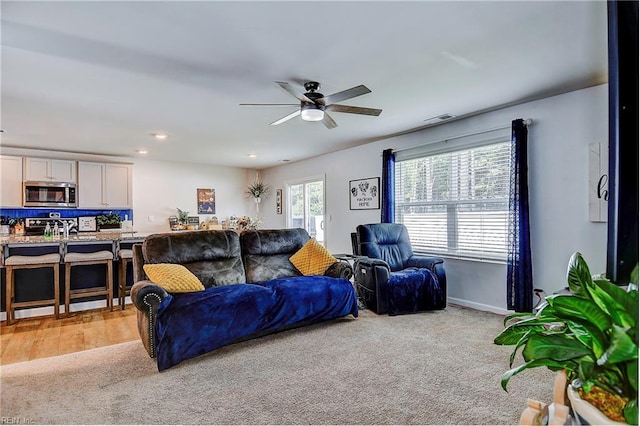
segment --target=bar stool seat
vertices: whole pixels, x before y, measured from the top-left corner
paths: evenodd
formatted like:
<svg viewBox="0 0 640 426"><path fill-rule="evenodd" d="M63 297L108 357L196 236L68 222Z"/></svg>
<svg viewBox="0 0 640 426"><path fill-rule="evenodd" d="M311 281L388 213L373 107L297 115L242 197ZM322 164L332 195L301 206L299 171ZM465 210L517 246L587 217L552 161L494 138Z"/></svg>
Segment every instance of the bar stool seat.
<svg viewBox="0 0 640 426"><path fill-rule="evenodd" d="M107 300L107 307L113 310L113 252L104 250L101 251L85 253L67 252L64 257L65 269L65 311L67 318L70 313L70 301L74 299L96 296L106 296ZM101 264L106 265L106 276L105 285L96 287L77 289L71 290L71 268L76 266L87 265L98 265Z"/></svg>
<svg viewBox="0 0 640 426"><path fill-rule="evenodd" d="M122 249L118 251L118 256L120 261L119 268L119 303L122 310L126 309L125 308L125 299L128 294L130 294L131 285L127 285L126 279L127 277L127 265L132 262L133 255L133 251L130 249Z"/></svg>
<svg viewBox="0 0 640 426"><path fill-rule="evenodd" d="M51 254L37 255L33 256L17 255L7 257L4 262L6 270L6 311L7 325L11 325L15 320L15 309L17 308L53 305L56 319L59 319L59 273L60 255L56 253ZM14 271L22 269L34 269L37 268L53 268L53 276L54 295L54 299L39 300L23 302L14 302L15 290L15 276Z"/></svg>

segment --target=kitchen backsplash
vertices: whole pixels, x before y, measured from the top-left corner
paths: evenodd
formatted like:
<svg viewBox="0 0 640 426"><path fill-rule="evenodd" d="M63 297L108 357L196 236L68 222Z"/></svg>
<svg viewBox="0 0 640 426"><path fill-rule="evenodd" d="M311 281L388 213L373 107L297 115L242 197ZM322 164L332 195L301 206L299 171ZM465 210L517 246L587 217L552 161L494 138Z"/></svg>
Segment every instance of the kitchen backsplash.
<svg viewBox="0 0 640 426"><path fill-rule="evenodd" d="M18 208L16 209L0 209L0 216L6 219L23 219L28 218L49 217L49 213L52 212L60 213L60 218L70 218L82 216L94 216L113 213L118 214L123 221L126 214L129 220L133 220L132 209L124 210L96 210L74 209L70 209L22 208Z"/></svg>

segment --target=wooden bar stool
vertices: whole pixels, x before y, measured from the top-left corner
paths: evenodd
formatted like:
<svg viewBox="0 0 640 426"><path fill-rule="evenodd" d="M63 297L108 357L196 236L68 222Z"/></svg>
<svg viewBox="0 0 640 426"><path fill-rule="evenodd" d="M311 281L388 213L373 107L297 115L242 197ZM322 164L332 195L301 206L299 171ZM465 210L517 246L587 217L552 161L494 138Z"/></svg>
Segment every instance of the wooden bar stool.
<svg viewBox="0 0 640 426"><path fill-rule="evenodd" d="M59 317L59 275L60 253L28 256L22 255L15 255L7 257L4 262L6 270L6 324L11 325L15 320L15 308L32 307L50 305L54 305L54 313L57 320ZM18 302L14 302L15 290L15 276L14 271L22 269L34 269L36 268L52 268L53 274L54 298L52 299Z"/></svg>
<svg viewBox="0 0 640 426"><path fill-rule="evenodd" d="M122 310L126 309L125 308L125 301L126 295L130 294L131 285L128 285L126 281L127 275L127 265L131 264L132 260L133 254L131 249L122 249L118 251L118 256L120 261L119 268L119 303Z"/></svg>
<svg viewBox="0 0 640 426"><path fill-rule="evenodd" d="M107 300L107 306L113 312L113 252L104 250L93 252L85 253L67 252L64 257L65 269L65 311L67 318L70 313L70 300L75 299L96 296L106 296ZM71 290L71 268L76 266L87 265L98 265L103 263L106 267L106 280L104 286L91 287Z"/></svg>

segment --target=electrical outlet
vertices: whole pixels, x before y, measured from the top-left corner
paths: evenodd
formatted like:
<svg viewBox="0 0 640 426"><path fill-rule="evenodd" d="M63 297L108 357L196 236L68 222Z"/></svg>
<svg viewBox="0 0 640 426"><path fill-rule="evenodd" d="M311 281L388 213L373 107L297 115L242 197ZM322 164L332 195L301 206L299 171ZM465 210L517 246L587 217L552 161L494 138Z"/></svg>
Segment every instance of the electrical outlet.
<svg viewBox="0 0 640 426"><path fill-rule="evenodd" d="M154 217L153 215L149 215L148 218L148 222L154 222Z"/></svg>

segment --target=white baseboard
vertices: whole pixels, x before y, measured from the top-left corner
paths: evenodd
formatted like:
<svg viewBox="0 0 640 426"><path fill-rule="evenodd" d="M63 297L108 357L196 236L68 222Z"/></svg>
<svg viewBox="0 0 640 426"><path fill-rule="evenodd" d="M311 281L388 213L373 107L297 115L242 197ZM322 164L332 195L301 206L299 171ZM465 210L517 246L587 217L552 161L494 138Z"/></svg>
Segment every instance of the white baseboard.
<svg viewBox="0 0 640 426"><path fill-rule="evenodd" d="M446 298L449 303L478 310L490 312L502 315L507 315L514 312L503 308L451 297ZM54 315L54 310L52 306L16 310L16 319L27 318L37 316ZM72 303L70 311L72 312L94 309L104 308L106 303L102 300L96 300L96 301ZM0 313L0 321L6 320L6 312ZM130 297L126 296L125 303L131 303ZM64 313L64 306L60 305L60 314ZM114 307L117 307L117 299L114 299Z"/></svg>
<svg viewBox="0 0 640 426"><path fill-rule="evenodd" d="M53 306L45 306L47 307L42 307L26 309L15 309L15 315L16 319L21 319L39 316L52 315L54 314L54 310ZM72 313L85 310L105 308L107 303L103 300L97 300L95 301L71 303L70 308L70 312ZM6 312L0 312L0 321L6 321ZM114 299L114 309L119 309L118 299ZM125 299L125 304L131 303L131 299L128 295ZM60 313L64 315L64 305L60 305Z"/></svg>
<svg viewBox="0 0 640 426"><path fill-rule="evenodd" d="M478 310L490 312L502 315L509 315L515 312L502 308L484 304L456 298L448 297L447 299L449 303L471 308Z"/></svg>

